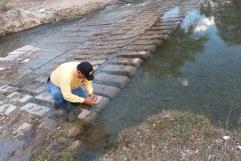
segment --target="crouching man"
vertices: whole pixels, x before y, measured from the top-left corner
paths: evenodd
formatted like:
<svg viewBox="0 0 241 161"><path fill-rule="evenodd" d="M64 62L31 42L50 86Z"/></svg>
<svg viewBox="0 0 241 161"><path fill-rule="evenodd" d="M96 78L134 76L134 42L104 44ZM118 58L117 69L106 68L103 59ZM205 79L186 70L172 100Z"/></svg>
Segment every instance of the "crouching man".
<svg viewBox="0 0 241 161"><path fill-rule="evenodd" d="M49 79L48 80L48 90L52 96L55 102L55 107L56 109L61 108L63 108L67 114L69 121L74 121L75 117L73 112L75 109L73 108L79 108L74 106L74 105L79 104L83 104L91 106L96 104L97 98L95 94L93 92L92 80L94 79L94 72L93 67L90 63L86 62L78 63L80 62L70 62L59 65L53 72L52 72Z"/></svg>

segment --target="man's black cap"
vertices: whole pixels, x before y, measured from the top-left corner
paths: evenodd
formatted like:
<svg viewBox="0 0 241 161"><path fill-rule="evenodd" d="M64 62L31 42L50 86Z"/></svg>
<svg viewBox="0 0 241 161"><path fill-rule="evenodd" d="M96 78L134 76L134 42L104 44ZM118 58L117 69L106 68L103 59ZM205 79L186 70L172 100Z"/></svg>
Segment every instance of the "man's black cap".
<svg viewBox="0 0 241 161"><path fill-rule="evenodd" d="M78 70L84 75L86 79L90 81L94 79L94 70L92 65L88 62L80 62L82 63L78 64L77 69Z"/></svg>

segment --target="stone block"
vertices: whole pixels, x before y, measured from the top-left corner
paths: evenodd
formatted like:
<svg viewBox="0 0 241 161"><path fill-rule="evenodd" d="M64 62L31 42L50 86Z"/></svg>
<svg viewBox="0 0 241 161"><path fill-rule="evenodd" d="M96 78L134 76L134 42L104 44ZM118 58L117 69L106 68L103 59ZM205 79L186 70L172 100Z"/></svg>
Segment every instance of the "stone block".
<svg viewBox="0 0 241 161"><path fill-rule="evenodd" d="M0 114L10 115L17 107L11 104L4 104L0 106Z"/></svg>
<svg viewBox="0 0 241 161"><path fill-rule="evenodd" d="M0 85L0 92L3 93L9 93L17 90L18 88L6 85L2 85L1 87Z"/></svg>
<svg viewBox="0 0 241 161"><path fill-rule="evenodd" d="M51 94L48 92L45 92L41 93L39 95L35 96L35 98L40 100L42 101L51 102L49 103L54 103L54 99L53 101Z"/></svg>
<svg viewBox="0 0 241 161"><path fill-rule="evenodd" d="M79 119L83 119L87 117L91 112L90 110L85 109L81 109L81 112L78 116Z"/></svg>
<svg viewBox="0 0 241 161"><path fill-rule="evenodd" d="M27 102L28 101L32 98L32 96L24 94L18 92L14 92L10 94L6 97L9 98L10 103L11 102L18 102L16 101L23 103Z"/></svg>
<svg viewBox="0 0 241 161"><path fill-rule="evenodd" d="M27 104L20 108L20 109L29 113L34 114L40 116L42 116L51 110L49 108L45 106L41 106L33 103L29 103Z"/></svg>
<svg viewBox="0 0 241 161"><path fill-rule="evenodd" d="M106 60L105 59L101 59L99 60L90 60L89 62L94 66L95 65L99 65L103 64Z"/></svg>
<svg viewBox="0 0 241 161"><path fill-rule="evenodd" d="M124 75L130 77L132 77L135 73L137 69L137 68L133 66L123 65L115 65L109 64L111 65L106 65L103 69L104 72L107 72L113 74Z"/></svg>
<svg viewBox="0 0 241 161"><path fill-rule="evenodd" d="M113 58L110 62L111 63L116 64L131 65L136 66L138 69L143 62L143 60L139 58L127 58L115 57L117 58Z"/></svg>
<svg viewBox="0 0 241 161"><path fill-rule="evenodd" d="M150 56L150 52L146 51L142 51L136 52L132 51L134 52L126 51L122 51L121 53L116 56L120 57L131 58L136 58L145 59L149 57Z"/></svg>
<svg viewBox="0 0 241 161"><path fill-rule="evenodd" d="M7 62L12 61L18 57L18 55L9 55L5 57L0 57L0 62Z"/></svg>
<svg viewBox="0 0 241 161"><path fill-rule="evenodd" d="M162 42L162 40L154 39L150 40L138 40L132 43L132 44L137 45L160 45Z"/></svg>
<svg viewBox="0 0 241 161"><path fill-rule="evenodd" d="M137 51L144 51L142 50L147 51L151 51L152 52L156 50L156 45L136 45L134 44L129 46L124 50Z"/></svg>
<svg viewBox="0 0 241 161"><path fill-rule="evenodd" d="M117 95L120 90L119 88L111 86L98 84L93 84L94 90L94 92L98 95L104 96L109 98L112 99Z"/></svg>
<svg viewBox="0 0 241 161"><path fill-rule="evenodd" d="M105 106L109 103L109 99L106 97L101 96L97 96L97 105L93 106L92 109L98 112L102 110L104 107Z"/></svg>
<svg viewBox="0 0 241 161"><path fill-rule="evenodd" d="M56 121L52 119L46 118L44 118L43 121L38 127L43 129L52 130L56 129L58 125Z"/></svg>
<svg viewBox="0 0 241 161"><path fill-rule="evenodd" d="M22 87L23 90L28 92L38 94L42 92L47 91L47 85L39 85L43 83L36 83L34 84L28 84Z"/></svg>
<svg viewBox="0 0 241 161"><path fill-rule="evenodd" d="M160 34L150 35L147 33L139 37L139 40L148 40L157 39L162 40L162 36L165 34L163 32L160 36Z"/></svg>
<svg viewBox="0 0 241 161"><path fill-rule="evenodd" d="M22 47L17 49L17 51L23 51L27 52L32 51L36 51L40 49L31 45L26 45Z"/></svg>
<svg viewBox="0 0 241 161"><path fill-rule="evenodd" d="M95 76L95 80L101 82L105 83L104 84L116 86L120 88L123 88L130 80L129 78L125 76L115 75L104 73L99 73Z"/></svg>
<svg viewBox="0 0 241 161"><path fill-rule="evenodd" d="M15 51L13 51L7 54L10 55L14 55L18 56L22 55L26 53L25 51L13 50Z"/></svg>

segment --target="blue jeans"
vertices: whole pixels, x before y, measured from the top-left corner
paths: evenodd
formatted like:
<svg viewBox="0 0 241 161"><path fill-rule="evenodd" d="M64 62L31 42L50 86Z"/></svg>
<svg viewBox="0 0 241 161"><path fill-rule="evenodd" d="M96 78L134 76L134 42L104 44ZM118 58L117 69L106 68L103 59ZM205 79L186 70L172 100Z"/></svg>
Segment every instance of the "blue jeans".
<svg viewBox="0 0 241 161"><path fill-rule="evenodd" d="M56 86L50 81L48 84L48 91L52 96L53 99L56 103L58 105L64 109L67 113L71 111L74 108L73 105L70 104L72 103L64 99L62 94L60 88ZM72 90L72 93L79 96L84 98L87 97L87 91L81 87L79 87L77 88Z"/></svg>

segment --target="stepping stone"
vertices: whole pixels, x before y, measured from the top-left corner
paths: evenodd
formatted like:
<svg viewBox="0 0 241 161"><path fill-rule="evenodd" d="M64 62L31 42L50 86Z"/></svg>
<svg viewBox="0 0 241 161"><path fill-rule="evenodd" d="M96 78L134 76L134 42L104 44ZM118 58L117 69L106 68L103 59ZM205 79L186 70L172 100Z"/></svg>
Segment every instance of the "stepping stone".
<svg viewBox="0 0 241 161"><path fill-rule="evenodd" d="M162 40L154 39L152 40L138 40L132 43L135 45L160 45L162 42Z"/></svg>
<svg viewBox="0 0 241 161"><path fill-rule="evenodd" d="M96 65L101 65L102 64L107 60L103 59L101 60L91 60L89 61L93 66Z"/></svg>
<svg viewBox="0 0 241 161"><path fill-rule="evenodd" d="M116 86L122 88L131 80L129 78L125 76L115 75L104 73L98 73L95 77L95 81L103 82L105 84Z"/></svg>
<svg viewBox="0 0 241 161"><path fill-rule="evenodd" d="M32 51L36 51L40 49L38 48L30 45L26 45L22 47L17 49L17 51L23 51L27 52Z"/></svg>
<svg viewBox="0 0 241 161"><path fill-rule="evenodd" d="M137 68L133 66L123 65L114 65L110 64L112 65L106 65L103 69L104 72L107 72L112 74L123 75L130 77L132 77L135 73L137 69Z"/></svg>
<svg viewBox="0 0 241 161"><path fill-rule="evenodd" d="M87 117L91 112L90 110L85 109L81 109L81 112L78 116L79 119L83 119Z"/></svg>
<svg viewBox="0 0 241 161"><path fill-rule="evenodd" d="M13 102L18 102L16 101L23 103L27 102L28 101L32 98L34 98L32 96L24 94L22 94L18 92L14 92L10 94L6 97L11 99L8 101Z"/></svg>
<svg viewBox="0 0 241 161"><path fill-rule="evenodd" d="M156 45L137 45L133 44L129 46L124 50L127 50L134 51L132 50L137 51L143 51L143 50L152 52L156 50Z"/></svg>
<svg viewBox="0 0 241 161"><path fill-rule="evenodd" d="M107 105L109 103L109 99L106 97L101 96L97 96L97 105L93 106L92 109L98 112L102 110L106 104Z"/></svg>
<svg viewBox="0 0 241 161"><path fill-rule="evenodd" d="M125 51L124 51L116 56L120 57L133 58L147 59L145 58L148 58L150 56L150 52L146 51L135 52Z"/></svg>
<svg viewBox="0 0 241 161"><path fill-rule="evenodd" d="M0 114L10 115L17 107L13 105L9 104L4 104L0 106Z"/></svg>
<svg viewBox="0 0 241 161"><path fill-rule="evenodd" d="M140 66L143 62L143 60L139 58L122 58L118 57L113 59L112 59L110 63L116 64L131 65L136 66L138 69Z"/></svg>
<svg viewBox="0 0 241 161"><path fill-rule="evenodd" d="M3 93L12 92L17 90L18 88L6 85L2 85L1 87L0 85L0 92Z"/></svg>
<svg viewBox="0 0 241 161"><path fill-rule="evenodd" d="M32 114L39 115L37 116L42 116L51 110L49 108L45 106L41 106L33 103L29 103L27 104L22 107L21 106L21 110L28 112Z"/></svg>
<svg viewBox="0 0 241 161"><path fill-rule="evenodd" d="M53 101L51 94L48 92L44 92L42 93L41 93L35 97L37 99L48 102L53 103L54 103L54 99Z"/></svg>
<svg viewBox="0 0 241 161"><path fill-rule="evenodd" d="M98 84L93 84L94 90L94 92L98 95L104 96L109 98L112 99L117 95L120 90L119 88L111 86Z"/></svg>

